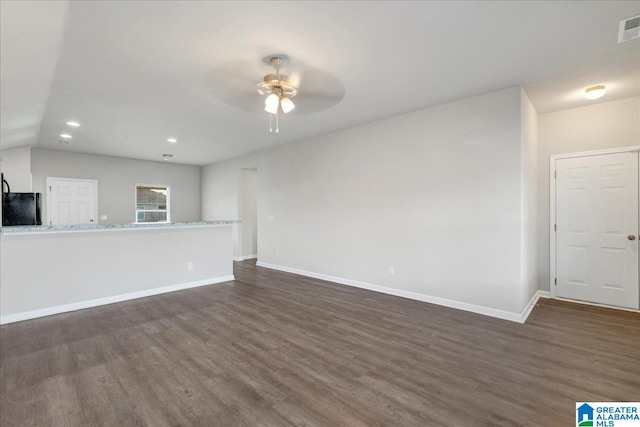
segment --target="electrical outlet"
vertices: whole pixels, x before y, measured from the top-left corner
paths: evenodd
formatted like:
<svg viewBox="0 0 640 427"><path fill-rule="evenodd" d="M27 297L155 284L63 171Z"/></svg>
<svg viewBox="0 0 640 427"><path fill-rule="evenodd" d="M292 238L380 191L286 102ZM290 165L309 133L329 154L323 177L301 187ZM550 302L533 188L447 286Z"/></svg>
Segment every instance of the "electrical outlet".
<svg viewBox="0 0 640 427"><path fill-rule="evenodd" d="M193 270L193 262L188 262L187 265L187 270Z"/></svg>
<svg viewBox="0 0 640 427"><path fill-rule="evenodd" d="M103 221L104 221L108 219L108 216L105 214L101 214L100 216L100 220Z"/></svg>
<svg viewBox="0 0 640 427"><path fill-rule="evenodd" d="M393 266L389 266L388 269L389 275L395 275L395 267Z"/></svg>

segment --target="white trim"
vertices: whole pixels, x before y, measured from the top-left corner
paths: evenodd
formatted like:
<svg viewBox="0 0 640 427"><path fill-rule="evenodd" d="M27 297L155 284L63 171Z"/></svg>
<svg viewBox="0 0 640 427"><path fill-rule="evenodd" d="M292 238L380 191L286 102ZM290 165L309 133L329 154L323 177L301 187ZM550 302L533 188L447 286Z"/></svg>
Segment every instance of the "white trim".
<svg viewBox="0 0 640 427"><path fill-rule="evenodd" d="M571 158L592 156L596 156L610 154L615 154L629 152L640 152L640 145L637 146L631 146L623 147L608 149L596 150L581 152L568 153L551 155L550 158L555 160L556 159L562 159Z"/></svg>
<svg viewBox="0 0 640 427"><path fill-rule="evenodd" d="M161 294L192 288L236 280L233 274L219 277L172 285L135 292L106 297L51 307L30 311L0 316L0 325L22 321L57 314L110 304L130 300Z"/></svg>
<svg viewBox="0 0 640 427"><path fill-rule="evenodd" d="M166 212L166 221L160 221L154 222L158 224L167 223L171 222L170 216L171 202L171 192L170 185L156 184L136 183L134 189L134 211L135 217L134 224L153 224L155 223L139 222L138 223L137 195L137 190L138 186L149 187L163 187L167 189L166 199L167 205L165 210L160 209L150 210L145 211L148 212Z"/></svg>
<svg viewBox="0 0 640 427"><path fill-rule="evenodd" d="M277 265L260 261L257 261L257 266L314 278L344 285L365 289L372 291L439 305L471 312L520 323L524 322L540 296L545 296L546 291L537 291L525 308L521 313L510 312L492 308L436 297L418 293L380 286L358 281L302 270L295 268Z"/></svg>
<svg viewBox="0 0 640 427"><path fill-rule="evenodd" d="M566 298L560 297L556 297L555 299L562 301L578 304L598 307L602 308L613 309L630 312L636 313L640 313L640 309L636 309L616 306L608 305L601 304L578 300L574 300Z"/></svg>
<svg viewBox="0 0 640 427"><path fill-rule="evenodd" d="M532 297L521 315L521 323L525 323L531 312L537 303L540 298L550 298L550 293L547 291L538 290Z"/></svg>
<svg viewBox="0 0 640 427"><path fill-rule="evenodd" d="M550 173L549 178L550 204L549 219L550 265L549 274L550 298L556 298L556 286L555 282L557 272L556 261L556 220L556 157L552 155L550 159L549 169Z"/></svg>
<svg viewBox="0 0 640 427"><path fill-rule="evenodd" d="M563 299L557 297L557 289L554 280L557 276L556 253L557 242L556 241L556 233L554 228L556 217L556 188L555 184L556 166L556 160L561 159L623 153L630 152L640 152L640 145L635 146L630 146L617 148L571 153L551 155L549 162L549 181L550 197L549 201L550 205L549 223L550 243L550 266L549 277L550 297L554 299ZM613 306L609 306L602 305L603 307L618 308Z"/></svg>
<svg viewBox="0 0 640 427"><path fill-rule="evenodd" d="M100 216L98 208L98 180L86 179L65 178L57 177L46 177L46 186L45 190L46 198L47 216L45 225L49 226L51 223L51 180L75 181L76 182L89 182L94 183L94 214L96 218L92 224L93 225L99 224L99 220Z"/></svg>
<svg viewBox="0 0 640 427"><path fill-rule="evenodd" d="M257 259L258 257L257 253L252 255L240 256L235 256L233 257L233 261L242 261L252 259Z"/></svg>

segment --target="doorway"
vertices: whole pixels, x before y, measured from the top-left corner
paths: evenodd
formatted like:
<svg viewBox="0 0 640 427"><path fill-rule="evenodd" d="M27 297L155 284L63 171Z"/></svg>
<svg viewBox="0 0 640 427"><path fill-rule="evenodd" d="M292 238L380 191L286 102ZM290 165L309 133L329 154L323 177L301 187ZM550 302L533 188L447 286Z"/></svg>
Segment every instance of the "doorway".
<svg viewBox="0 0 640 427"><path fill-rule="evenodd" d="M637 147L623 149L552 156L551 161L551 292L552 296L612 306L636 309L640 308L638 243L639 237L639 151Z"/></svg>
<svg viewBox="0 0 640 427"><path fill-rule="evenodd" d="M61 178L47 177L47 225L63 225L96 224L97 200L97 180L92 180Z"/></svg>
<svg viewBox="0 0 640 427"><path fill-rule="evenodd" d="M238 225L237 241L235 247L234 260L239 261L257 258L257 183L258 185L257 169L240 169L238 179L238 217L241 222Z"/></svg>

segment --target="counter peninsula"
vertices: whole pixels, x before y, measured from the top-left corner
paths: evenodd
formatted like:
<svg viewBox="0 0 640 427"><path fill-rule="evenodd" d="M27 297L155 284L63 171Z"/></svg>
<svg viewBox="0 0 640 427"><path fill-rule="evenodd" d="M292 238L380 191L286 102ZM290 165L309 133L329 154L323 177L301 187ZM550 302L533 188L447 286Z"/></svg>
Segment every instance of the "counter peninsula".
<svg viewBox="0 0 640 427"><path fill-rule="evenodd" d="M204 221L180 223L71 225L63 226L14 226L0 228L0 324L8 323L200 286L233 280L233 255L232 226L239 221Z"/></svg>

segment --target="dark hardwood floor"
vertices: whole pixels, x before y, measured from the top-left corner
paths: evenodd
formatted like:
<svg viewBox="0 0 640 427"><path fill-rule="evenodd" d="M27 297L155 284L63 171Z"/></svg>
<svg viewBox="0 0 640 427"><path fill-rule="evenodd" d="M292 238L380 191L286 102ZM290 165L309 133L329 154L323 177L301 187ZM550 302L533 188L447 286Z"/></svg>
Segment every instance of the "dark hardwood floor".
<svg viewBox="0 0 640 427"><path fill-rule="evenodd" d="M256 267L251 260L235 264L236 281L1 326L0 331L0 426L286 426L290 425L351 426L401 425L410 426L575 426L575 401L640 400L640 314L542 299L524 325Z"/></svg>

